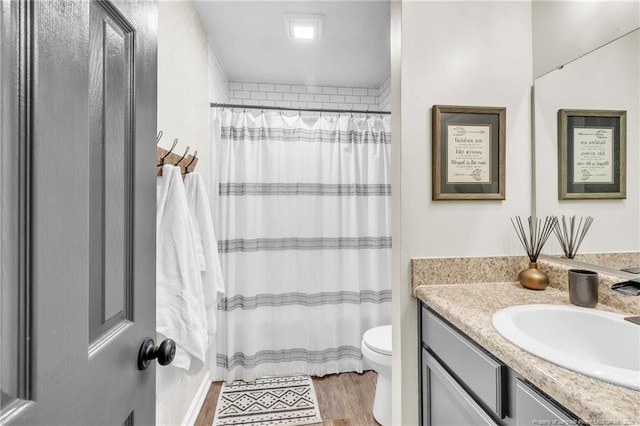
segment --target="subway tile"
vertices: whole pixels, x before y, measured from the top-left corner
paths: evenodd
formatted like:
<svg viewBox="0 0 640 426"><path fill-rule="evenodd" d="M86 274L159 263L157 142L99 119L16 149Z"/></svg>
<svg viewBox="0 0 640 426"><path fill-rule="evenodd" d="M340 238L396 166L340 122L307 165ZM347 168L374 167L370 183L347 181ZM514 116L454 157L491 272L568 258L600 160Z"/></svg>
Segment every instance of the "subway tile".
<svg viewBox="0 0 640 426"><path fill-rule="evenodd" d="M248 91L258 91L259 89L259 84L255 83L242 83L242 86L243 90Z"/></svg>
<svg viewBox="0 0 640 426"><path fill-rule="evenodd" d="M257 91L253 92L251 92L251 99L256 100L262 100L266 99L266 93Z"/></svg>
<svg viewBox="0 0 640 426"><path fill-rule="evenodd" d="M294 93L307 93L307 89L305 86L299 85L291 85L291 92Z"/></svg>
<svg viewBox="0 0 640 426"><path fill-rule="evenodd" d="M250 97L250 92L244 91L233 91L230 96L230 98L243 99L249 99Z"/></svg>
<svg viewBox="0 0 640 426"><path fill-rule="evenodd" d="M229 103L243 103L268 106L273 105L294 108L311 108L355 110L383 110L390 107L391 99L390 74L379 88L361 87L346 87L291 84L247 82L230 81L228 85L229 89Z"/></svg>
<svg viewBox="0 0 640 426"><path fill-rule="evenodd" d="M371 109L371 105L365 104L354 104L353 109L356 110L362 110L366 111Z"/></svg>
<svg viewBox="0 0 640 426"><path fill-rule="evenodd" d="M270 100L279 101L283 99L283 94L278 92L268 92L267 95L267 99Z"/></svg>

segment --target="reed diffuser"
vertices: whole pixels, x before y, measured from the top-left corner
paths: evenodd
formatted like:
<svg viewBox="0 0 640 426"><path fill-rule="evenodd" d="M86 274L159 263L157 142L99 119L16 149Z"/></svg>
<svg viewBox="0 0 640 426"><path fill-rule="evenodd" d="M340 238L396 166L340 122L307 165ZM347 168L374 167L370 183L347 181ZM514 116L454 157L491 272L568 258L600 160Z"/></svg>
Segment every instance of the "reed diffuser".
<svg viewBox="0 0 640 426"><path fill-rule="evenodd" d="M543 247L550 235L557 226L558 221L555 216L546 216L544 220L539 218L535 219L529 216L527 222L528 226L526 230L521 218L517 216L510 219L518 237L530 260L529 267L519 273L518 280L523 287L536 290L543 290L548 285L549 281L548 276L543 272L537 269L537 259Z"/></svg>
<svg viewBox="0 0 640 426"><path fill-rule="evenodd" d="M556 218L557 224L554 230L554 232L566 258L573 260L585 236L594 220L592 216L582 217L581 216L578 222L575 215L569 218L568 224L564 214L561 220Z"/></svg>

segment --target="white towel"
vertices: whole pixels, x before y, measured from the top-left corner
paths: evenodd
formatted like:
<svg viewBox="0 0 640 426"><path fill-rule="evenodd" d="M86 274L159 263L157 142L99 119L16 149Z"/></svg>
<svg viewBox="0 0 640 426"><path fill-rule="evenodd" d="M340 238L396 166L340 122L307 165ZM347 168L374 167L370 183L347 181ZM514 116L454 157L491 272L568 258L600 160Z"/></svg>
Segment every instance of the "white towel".
<svg viewBox="0 0 640 426"><path fill-rule="evenodd" d="M218 250L209 202L203 180L198 173L190 173L185 176L184 182L188 203L195 218L203 247L206 267L202 275L203 290L208 321L209 351L209 358L210 368L215 369L216 357L216 350L215 339L217 324L217 309L218 295L222 295L225 291L223 277L218 255Z"/></svg>
<svg viewBox="0 0 640 426"><path fill-rule="evenodd" d="M187 201L184 186L179 169L173 166L165 165L163 169L163 180L158 197L157 210L156 299L157 311L156 316L157 332L175 341L177 346L176 356L171 366L194 375L203 367L207 345L207 318L202 285L201 268L198 258L202 251L198 246L200 238L197 233Z"/></svg>

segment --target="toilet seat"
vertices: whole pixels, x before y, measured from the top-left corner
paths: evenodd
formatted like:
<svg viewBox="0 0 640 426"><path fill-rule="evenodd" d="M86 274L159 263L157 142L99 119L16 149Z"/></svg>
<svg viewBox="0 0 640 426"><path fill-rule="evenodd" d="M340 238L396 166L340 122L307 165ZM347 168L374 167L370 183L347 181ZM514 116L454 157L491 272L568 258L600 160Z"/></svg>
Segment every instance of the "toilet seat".
<svg viewBox="0 0 640 426"><path fill-rule="evenodd" d="M373 328L366 331L363 336L363 342L366 347L376 353L383 355L392 356L392 325L386 325Z"/></svg>

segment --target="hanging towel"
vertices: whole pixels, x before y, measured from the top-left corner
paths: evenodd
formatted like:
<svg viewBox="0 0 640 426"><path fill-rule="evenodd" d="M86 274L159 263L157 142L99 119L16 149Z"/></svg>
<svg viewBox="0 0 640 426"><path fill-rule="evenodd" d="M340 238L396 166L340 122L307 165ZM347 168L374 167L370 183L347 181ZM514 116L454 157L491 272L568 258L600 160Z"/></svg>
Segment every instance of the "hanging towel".
<svg viewBox="0 0 640 426"><path fill-rule="evenodd" d="M190 173L185 176L184 183L189 207L194 215L197 227L200 235L203 248L206 268L202 275L203 290L208 321L209 351L209 358L210 368L215 369L216 357L216 350L215 339L217 324L217 307L218 295L222 295L225 291L223 277L218 255L218 246L213 225L209 201L202 177L197 173Z"/></svg>
<svg viewBox="0 0 640 426"><path fill-rule="evenodd" d="M187 201L184 187L179 168L165 164L163 168L163 180L157 202L156 291L156 324L157 332L175 341L177 346L176 355L171 366L194 375L203 367L207 345L207 318L204 300L201 272L202 266L198 260L203 251L202 247L198 248L200 241Z"/></svg>

